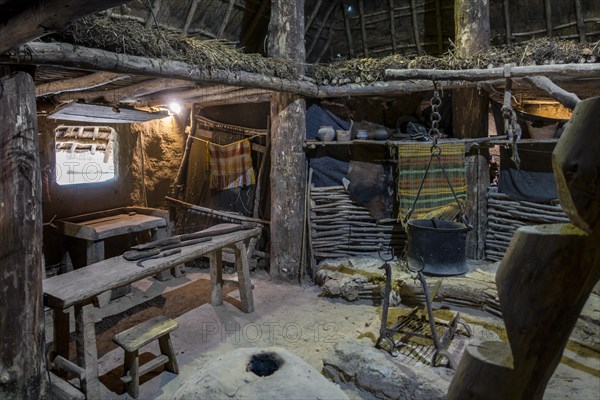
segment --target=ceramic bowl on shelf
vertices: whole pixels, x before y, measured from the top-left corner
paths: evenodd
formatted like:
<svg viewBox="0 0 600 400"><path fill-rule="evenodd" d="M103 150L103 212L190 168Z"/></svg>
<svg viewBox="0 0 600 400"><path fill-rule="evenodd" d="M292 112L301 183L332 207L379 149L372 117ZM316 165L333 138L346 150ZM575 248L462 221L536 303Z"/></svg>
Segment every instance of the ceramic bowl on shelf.
<svg viewBox="0 0 600 400"><path fill-rule="evenodd" d="M351 139L351 132L347 130L337 130L336 133L337 141L344 142L350 141Z"/></svg>
<svg viewBox="0 0 600 400"><path fill-rule="evenodd" d="M331 126L321 126L316 135L316 139L326 142L329 141L333 141L335 137L335 131L333 127Z"/></svg>
<svg viewBox="0 0 600 400"><path fill-rule="evenodd" d="M368 133L366 129L358 129L357 132L356 139L363 140L369 139L368 138Z"/></svg>

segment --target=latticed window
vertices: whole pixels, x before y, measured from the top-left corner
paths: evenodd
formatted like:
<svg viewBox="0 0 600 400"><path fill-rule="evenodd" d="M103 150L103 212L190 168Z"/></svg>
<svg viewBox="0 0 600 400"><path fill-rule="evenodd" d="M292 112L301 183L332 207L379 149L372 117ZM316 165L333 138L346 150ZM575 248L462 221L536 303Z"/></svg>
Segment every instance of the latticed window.
<svg viewBox="0 0 600 400"><path fill-rule="evenodd" d="M83 184L103 182L116 178L115 159L114 155L116 146L116 133L113 128L104 126L69 126L61 125L55 129L56 175L56 182L60 185Z"/></svg>

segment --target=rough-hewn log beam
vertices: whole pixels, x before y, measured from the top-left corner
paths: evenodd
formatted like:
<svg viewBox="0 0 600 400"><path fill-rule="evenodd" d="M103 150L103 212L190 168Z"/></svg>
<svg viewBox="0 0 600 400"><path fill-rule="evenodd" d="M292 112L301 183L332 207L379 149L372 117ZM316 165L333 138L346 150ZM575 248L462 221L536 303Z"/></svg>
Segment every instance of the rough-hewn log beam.
<svg viewBox="0 0 600 400"><path fill-rule="evenodd" d="M198 104L200 108L204 108L218 106L234 104L264 103L271 101L271 93L266 92L262 94L253 94L231 98L218 99L210 101L204 101Z"/></svg>
<svg viewBox="0 0 600 400"><path fill-rule="evenodd" d="M388 0L389 13L390 25L390 34L392 42L392 47L393 53L397 53L397 43L395 33L395 22L394 7L393 0Z"/></svg>
<svg viewBox="0 0 600 400"><path fill-rule="evenodd" d="M407 82L398 81L374 82L370 84L349 84L337 86L318 85L307 80L292 80L276 78L255 73L203 70L193 65L182 62L160 60L114 53L96 49L92 49L61 43L48 43L32 42L16 54L9 56L0 56L0 62L11 64L26 64L55 65L63 67L158 77L168 77L206 84L220 84L259 88L268 90L292 93L308 97L320 98L348 96L398 95L429 90L433 88L431 81L435 77L441 88L448 89L475 86L485 81L495 84L503 82L504 68L465 70L385 70L388 75ZM597 77L600 70L600 63L593 64L570 64L512 67L511 75L516 78L539 75L560 78L572 78Z"/></svg>
<svg viewBox="0 0 600 400"><path fill-rule="evenodd" d="M43 331L44 327L42 295L43 260L42 243L42 191L34 81L28 73L19 72L8 76L0 76L0 146L0 235L2 242L0 249L0 270L2 274L0 281L0 291L2 298L0 305L0 399L44 399L46 379Z"/></svg>
<svg viewBox="0 0 600 400"><path fill-rule="evenodd" d="M386 69L386 76L393 78L406 80L415 79L459 80L472 81L478 81L502 79L504 72L503 66L498 68L482 69L456 70L404 69ZM529 76L543 75L550 77L576 77L580 78L589 77L597 77L600 70L600 63L591 63L587 64L572 64L550 65L526 66L511 66L511 77L516 78L521 78Z"/></svg>
<svg viewBox="0 0 600 400"><path fill-rule="evenodd" d="M305 137L305 100L297 96L283 93L273 93L271 101L271 227L270 233L271 247L270 272L282 279L295 282L301 281L302 249L304 245L302 233L305 221L304 204L306 181L306 162L303 144ZM273 0L271 6L271 16L269 38L269 56L283 58L294 61L299 75L304 73L305 54L304 39L304 0L293 1L281 0Z"/></svg>
<svg viewBox="0 0 600 400"><path fill-rule="evenodd" d="M0 55L27 42L47 34L62 30L71 20L95 12L103 10L128 2L129 0L49 0L32 2L30 7L25 8L17 15L8 14L0 16Z"/></svg>
<svg viewBox="0 0 600 400"><path fill-rule="evenodd" d="M108 72L98 72L76 78L65 80L54 81L42 84L36 87L36 95L37 97L66 92L88 90L122 80L132 78L128 75Z"/></svg>
<svg viewBox="0 0 600 400"><path fill-rule="evenodd" d="M548 78L544 76L536 76L534 77L528 77L524 79L526 83L527 82L533 86L543 91L555 99L564 106L570 109L574 109L580 100L578 96L573 93L567 91L563 89L557 85Z"/></svg>
<svg viewBox="0 0 600 400"><path fill-rule="evenodd" d="M142 96L168 89L172 89L180 87L185 87L194 86L194 82L164 78L159 79L154 79L115 89L109 90L101 90L85 92L76 92L64 93L57 96L58 101L86 100L90 101L95 100L102 100L111 103L116 103L134 99L139 96Z"/></svg>

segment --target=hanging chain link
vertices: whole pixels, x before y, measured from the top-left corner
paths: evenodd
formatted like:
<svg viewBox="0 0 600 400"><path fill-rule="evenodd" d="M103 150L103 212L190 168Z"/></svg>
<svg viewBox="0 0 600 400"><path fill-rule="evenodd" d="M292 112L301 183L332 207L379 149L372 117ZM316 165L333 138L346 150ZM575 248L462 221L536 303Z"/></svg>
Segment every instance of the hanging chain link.
<svg viewBox="0 0 600 400"><path fill-rule="evenodd" d="M434 89L433 96L430 101L431 109L431 113L430 117L431 125L429 132L429 136L432 138L433 142L432 150L439 150L437 143L439 138L441 134L438 127L441 120L441 115L438 110L442 103L442 100L438 88L436 80L433 81Z"/></svg>

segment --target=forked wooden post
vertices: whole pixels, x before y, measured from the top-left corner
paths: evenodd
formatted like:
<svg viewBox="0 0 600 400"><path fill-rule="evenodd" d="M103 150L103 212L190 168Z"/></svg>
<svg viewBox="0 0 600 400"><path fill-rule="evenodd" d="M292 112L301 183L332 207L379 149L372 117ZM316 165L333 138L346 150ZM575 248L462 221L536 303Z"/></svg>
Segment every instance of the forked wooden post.
<svg viewBox="0 0 600 400"><path fill-rule="evenodd" d="M553 153L553 165L560 201L572 223L522 227L515 233L497 274L496 281L509 343L487 342L469 345L450 385L447 399L541 399L550 378L559 363L565 346L578 317L594 286L600 278L600 249L597 245L600 235L600 187L597 183L597 172L600 168L600 161L597 156L600 151L600 129L597 123L597 116L600 111L600 96L582 101L576 106L573 115Z"/></svg>

